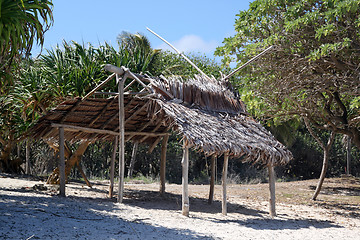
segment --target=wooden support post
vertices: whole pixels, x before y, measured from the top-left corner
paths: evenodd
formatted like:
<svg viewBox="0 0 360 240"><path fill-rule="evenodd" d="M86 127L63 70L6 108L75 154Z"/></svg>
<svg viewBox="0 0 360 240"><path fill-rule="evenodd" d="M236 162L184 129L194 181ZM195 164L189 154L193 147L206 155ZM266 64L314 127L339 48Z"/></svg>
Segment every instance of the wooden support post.
<svg viewBox="0 0 360 240"><path fill-rule="evenodd" d="M26 162L25 171L28 176L30 173L30 149L31 151L30 145L31 141L30 143L30 139L29 137L26 141L26 154L25 159L26 157Z"/></svg>
<svg viewBox="0 0 360 240"><path fill-rule="evenodd" d="M118 137L115 137L113 144L113 150L111 159L110 168L110 179L109 194L109 198L112 198L113 194L114 179L115 161L116 155L116 151L118 147Z"/></svg>
<svg viewBox="0 0 360 240"><path fill-rule="evenodd" d="M130 164L128 171L128 178L131 178L133 175L133 171L136 159L137 152L138 146L139 143L137 142L136 141L133 145L132 153L131 157Z"/></svg>
<svg viewBox="0 0 360 240"><path fill-rule="evenodd" d="M167 145L169 137L169 135L165 135L163 138L161 147L161 151L160 168L160 194L163 196L165 193L165 182L166 164L166 157Z"/></svg>
<svg viewBox="0 0 360 240"><path fill-rule="evenodd" d="M124 150L124 143L125 145L124 138L124 125L125 120L124 113L124 83L127 77L127 73L121 80L118 75L116 75L117 83L118 81L119 101L119 175L118 192L118 196L117 200L120 204L123 200L124 186L124 173L125 169Z"/></svg>
<svg viewBox="0 0 360 240"><path fill-rule="evenodd" d="M269 198L270 210L270 215L271 217L275 217L276 216L275 203L275 174L274 167L271 163L269 166L268 164L269 181L270 199Z"/></svg>
<svg viewBox="0 0 360 240"><path fill-rule="evenodd" d="M182 214L185 216L189 216L189 204L188 185L188 175L189 155L189 150L184 140L183 152L182 165L182 209Z"/></svg>
<svg viewBox="0 0 360 240"><path fill-rule="evenodd" d="M61 127L59 129L59 155L60 159L59 162L60 180L60 196L66 197L65 196L65 162L64 137L64 129L65 128Z"/></svg>
<svg viewBox="0 0 360 240"><path fill-rule="evenodd" d="M351 137L347 136L346 137L346 144L347 142L346 148L347 156L347 160L346 175L348 175L348 177L351 173L350 166L351 166L350 162L351 164Z"/></svg>
<svg viewBox="0 0 360 240"><path fill-rule="evenodd" d="M86 183L88 187L92 188L92 187L91 183L90 183L81 167L80 162L76 162L75 164L78 169L78 170L84 179L84 180Z"/></svg>
<svg viewBox="0 0 360 240"><path fill-rule="evenodd" d="M217 157L215 154L211 156L211 171L210 175L211 173L210 184L210 189L208 203L211 204L212 204L213 200L214 193L215 179L215 162Z"/></svg>
<svg viewBox="0 0 360 240"><path fill-rule="evenodd" d="M222 190L223 194L222 203L222 213L223 215L227 215L227 203L226 190L227 180L228 164L229 154L225 152L224 157L223 171L222 176Z"/></svg>

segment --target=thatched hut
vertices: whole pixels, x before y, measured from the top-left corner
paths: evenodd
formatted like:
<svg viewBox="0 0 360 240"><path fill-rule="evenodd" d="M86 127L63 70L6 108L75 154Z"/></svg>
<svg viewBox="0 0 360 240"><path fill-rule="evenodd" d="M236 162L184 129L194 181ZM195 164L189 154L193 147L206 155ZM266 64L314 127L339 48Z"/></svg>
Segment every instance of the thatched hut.
<svg viewBox="0 0 360 240"><path fill-rule="evenodd" d="M274 166L288 163L292 157L291 153L280 143L258 122L248 114L242 101L227 87L225 82L220 82L213 78L198 76L192 79L185 81L175 77L167 79L163 77L153 78L133 73L127 69L107 65L107 70L114 72L109 78L83 98L70 99L62 103L41 118L31 131L33 138L42 138L48 141L59 141L61 162L60 175L61 192L65 193L64 154L64 139L71 142L82 140L92 141L97 140L112 141L119 138L120 165L119 170L120 179L119 184L118 202L122 201L124 166L124 142L129 141L149 144L149 152L162 140L162 150L160 175L161 179L161 191L165 191L165 161L166 145L170 130L176 131L183 136L182 140L184 150L182 163L183 171L183 215L189 215L189 200L187 191L188 161L188 149L193 148L215 158L224 154L223 185L223 213L226 214L226 186L227 164L229 157L241 157L245 161L260 163L268 167L271 196L270 213L275 216L275 195ZM115 76L119 84L119 93L103 93L99 98L98 90ZM133 83L138 84L143 89L137 93L128 91ZM210 189L213 193L214 182L212 178Z"/></svg>

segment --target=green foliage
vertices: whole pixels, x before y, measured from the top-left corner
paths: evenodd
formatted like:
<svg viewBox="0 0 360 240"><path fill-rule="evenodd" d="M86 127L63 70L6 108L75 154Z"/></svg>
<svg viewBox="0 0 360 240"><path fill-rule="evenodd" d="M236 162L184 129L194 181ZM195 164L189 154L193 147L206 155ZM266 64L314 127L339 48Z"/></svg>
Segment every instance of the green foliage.
<svg viewBox="0 0 360 240"><path fill-rule="evenodd" d="M216 50L216 54L223 57L223 63L226 67L235 60L239 66L261 51L272 44L274 49L240 72L240 76L232 79L248 107L249 112L259 117L267 119L271 118L274 124L290 121L298 121L301 117L309 119L314 126L326 130L348 135L352 137L356 145L360 148L360 122L358 118L360 111L358 102L360 73L358 70L360 66L360 31L358 26L360 17L360 0L321 0L300 1L272 0L256 0L250 4L249 9L238 14L235 24L236 35L225 39L223 45Z"/></svg>
<svg viewBox="0 0 360 240"><path fill-rule="evenodd" d="M51 25L53 21L52 10L52 5L51 1L27 0L1 0L0 3L0 80L0 92L5 93L13 85L13 76L14 60L18 60L22 54L29 55L35 40L37 44L43 45L44 39L44 34Z"/></svg>
<svg viewBox="0 0 360 240"><path fill-rule="evenodd" d="M200 73L195 69L183 58L179 55L169 51L165 51L156 56L156 61L155 59L156 64L151 68L153 73L155 76L164 75L164 76L169 75L175 75L180 76L186 79ZM229 72L229 68L224 68L219 65L214 59L209 58L204 55L198 55L193 53L188 56L187 57L198 67L206 74L210 76L213 75L217 79L221 79L220 72Z"/></svg>

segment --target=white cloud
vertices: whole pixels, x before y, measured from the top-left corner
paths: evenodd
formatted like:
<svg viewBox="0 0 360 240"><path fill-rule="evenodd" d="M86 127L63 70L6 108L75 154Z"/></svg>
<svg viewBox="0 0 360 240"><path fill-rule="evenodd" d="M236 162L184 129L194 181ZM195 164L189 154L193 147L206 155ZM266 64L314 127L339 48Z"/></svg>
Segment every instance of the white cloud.
<svg viewBox="0 0 360 240"><path fill-rule="evenodd" d="M185 35L179 40L170 43L181 52L185 52L186 53L191 52L195 52L195 53L199 52L207 54L209 53L213 53L216 48L218 44L215 40L209 41L207 42L200 37L196 35ZM158 49L171 50L171 48L166 44L164 43L157 47Z"/></svg>

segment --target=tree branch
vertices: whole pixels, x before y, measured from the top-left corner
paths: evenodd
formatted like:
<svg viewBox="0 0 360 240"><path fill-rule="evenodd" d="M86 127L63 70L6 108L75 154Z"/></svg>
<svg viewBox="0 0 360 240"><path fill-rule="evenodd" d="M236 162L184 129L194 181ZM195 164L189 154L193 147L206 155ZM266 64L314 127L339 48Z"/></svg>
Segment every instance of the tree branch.
<svg viewBox="0 0 360 240"><path fill-rule="evenodd" d="M4 139L0 136L0 142L2 145L6 145L6 143Z"/></svg>
<svg viewBox="0 0 360 240"><path fill-rule="evenodd" d="M348 124L348 119L347 121L348 113L346 107L341 100L338 92L336 92L338 91L334 92L334 95L333 93L336 102L342 110L343 111L342 120L344 124Z"/></svg>
<svg viewBox="0 0 360 240"><path fill-rule="evenodd" d="M303 117L305 124L309 132L312 136L319 144L324 151L326 150L326 146L325 145L321 140L319 136L314 132L310 125L309 120L305 117Z"/></svg>

